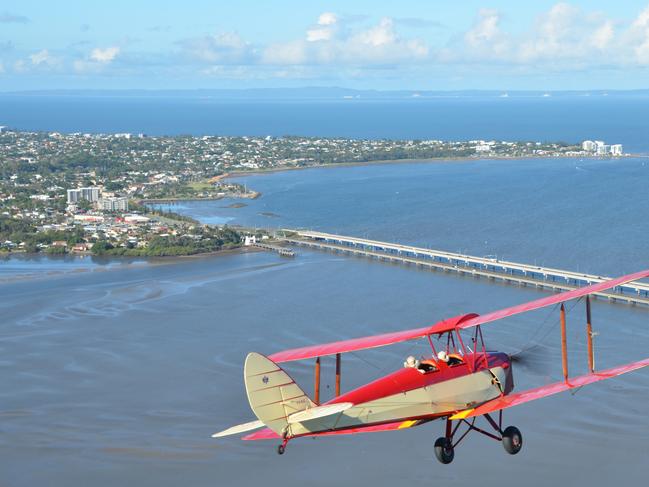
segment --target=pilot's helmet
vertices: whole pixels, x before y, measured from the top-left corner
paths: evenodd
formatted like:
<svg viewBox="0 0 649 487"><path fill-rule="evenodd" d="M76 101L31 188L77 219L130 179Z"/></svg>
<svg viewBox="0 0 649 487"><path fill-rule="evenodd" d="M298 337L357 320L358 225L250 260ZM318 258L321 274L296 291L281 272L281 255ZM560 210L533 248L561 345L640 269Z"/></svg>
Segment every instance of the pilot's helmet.
<svg viewBox="0 0 649 487"><path fill-rule="evenodd" d="M449 360L448 354L444 351L440 351L437 355L439 360L444 362L448 362Z"/></svg>
<svg viewBox="0 0 649 487"><path fill-rule="evenodd" d="M406 360L406 366L411 367L415 367L416 365L416 361L415 357L411 355L412 356L408 356Z"/></svg>

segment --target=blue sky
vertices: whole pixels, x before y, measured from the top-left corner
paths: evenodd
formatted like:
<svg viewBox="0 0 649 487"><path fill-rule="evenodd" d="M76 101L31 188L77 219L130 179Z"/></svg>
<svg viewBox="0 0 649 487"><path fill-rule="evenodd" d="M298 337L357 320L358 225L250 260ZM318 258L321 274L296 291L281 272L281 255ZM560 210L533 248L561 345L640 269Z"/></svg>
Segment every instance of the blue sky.
<svg viewBox="0 0 649 487"><path fill-rule="evenodd" d="M57 2L22 0L18 2L0 2L0 90L87 88L99 89L146 88L159 89L318 86L342 86L351 88L452 90L457 89L626 89L649 88L649 1L572 1L567 3L547 1L368 1L194 1L176 2L157 0L94 2L72 0Z"/></svg>

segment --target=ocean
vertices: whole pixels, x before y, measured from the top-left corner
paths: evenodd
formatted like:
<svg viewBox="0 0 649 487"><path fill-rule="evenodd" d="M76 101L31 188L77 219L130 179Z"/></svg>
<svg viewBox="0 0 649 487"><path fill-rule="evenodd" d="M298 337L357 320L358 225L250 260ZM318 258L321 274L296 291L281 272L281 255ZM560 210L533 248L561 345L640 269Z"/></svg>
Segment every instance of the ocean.
<svg viewBox="0 0 649 487"><path fill-rule="evenodd" d="M0 124L21 130L116 133L127 132L154 135L265 135L335 136L363 138L468 140L483 139L580 142L586 139L602 139L609 143L622 143L628 152L649 152L649 121L645 114L649 112L649 94L612 94L608 96L583 94L552 96L513 96L506 98L495 96L465 96L405 99L249 100L227 100L205 96L108 96L20 95L0 94Z"/></svg>
<svg viewBox="0 0 649 487"><path fill-rule="evenodd" d="M645 370L507 410L504 422L521 428L525 445L517 456L506 455L500 443L472 434L458 447L453 464L444 467L433 458L433 442L444 430L438 421L405 431L293 441L282 458L275 453L276 442L242 442L235 438L213 440L211 433L252 419L242 380L242 364L249 350L267 354L293 347L422 326L466 312L483 313L548 295L542 291L351 257L298 249L294 260L263 252L171 259L121 259L13 257L0 261L0 377L0 484L12 486L217 485L329 485L343 483L381 485L439 483L463 485L479 479L486 487L521 478L528 486L644 483L649 425L644 409L649 389L649 371ZM616 160L540 159L390 164L310 169L244 177L237 179L263 194L242 208L225 208L232 201L182 202L172 208L206 222L269 227L303 227L613 276L649 267L648 220L644 214L649 178L647 159L635 157ZM483 327L488 348L512 353L523 350L526 360L513 366L518 391L561 378L557 310L544 309ZM649 342L648 309L598 301L592 305L597 368L645 359ZM353 388L401 366L405 356L426 353L425 344L415 342L343 356L343 389ZM631 104L623 117L611 113L600 120L582 118L583 124L601 124L601 131L587 135L641 149L647 145L643 119L629 133L615 121L624 118L633 126ZM276 108L277 124L254 122L249 130L283 130L295 123L287 114L311 112L311 122L301 124L304 132L335 130L331 113L308 105ZM462 128L459 114L444 129L462 139L480 131L525 132L515 120L472 106L478 121ZM571 374L586 372L584 302L568 305L568 341ZM74 130L83 102L66 115L51 115L51 106L24 119L24 129ZM158 122L153 111L132 113L146 126L137 131L133 122L92 121L105 130L143 132L172 118L173 109ZM310 393L313 370L310 362L287 365L288 372ZM528 130L543 138L562 132L551 121L531 116ZM341 118L337 129L373 134L368 127L379 122L365 114L363 128ZM325 359L322 392L328 398L333 392L333 360ZM387 136L398 138L409 130L392 120L381 122ZM570 102L560 109L578 120ZM269 114L271 103L250 110ZM228 124L215 122L211 131L226 130ZM204 117L195 130L211 130ZM422 120L410 123L411 130L422 130ZM572 134L586 133L584 127L571 126ZM208 113L195 108L196 120ZM3 110L6 119L20 116ZM443 124L431 116L430 126Z"/></svg>

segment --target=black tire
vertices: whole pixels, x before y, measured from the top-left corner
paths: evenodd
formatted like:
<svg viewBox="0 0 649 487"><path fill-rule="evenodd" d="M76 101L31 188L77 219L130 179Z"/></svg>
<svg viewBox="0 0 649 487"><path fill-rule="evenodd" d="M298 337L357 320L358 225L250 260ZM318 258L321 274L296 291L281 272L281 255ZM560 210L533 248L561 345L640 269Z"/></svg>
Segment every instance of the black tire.
<svg viewBox="0 0 649 487"><path fill-rule="evenodd" d="M443 464L448 464L452 462L454 458L454 449L451 442L448 438L444 437L440 437L435 441L434 448L435 455L438 460Z"/></svg>
<svg viewBox="0 0 649 487"><path fill-rule="evenodd" d="M279 455L283 455L285 452L285 446L280 444L277 448L277 452Z"/></svg>
<svg viewBox="0 0 649 487"><path fill-rule="evenodd" d="M512 426L508 426L504 431L502 437L502 443L505 450L510 454L515 455L521 450L523 443L522 435L518 428Z"/></svg>

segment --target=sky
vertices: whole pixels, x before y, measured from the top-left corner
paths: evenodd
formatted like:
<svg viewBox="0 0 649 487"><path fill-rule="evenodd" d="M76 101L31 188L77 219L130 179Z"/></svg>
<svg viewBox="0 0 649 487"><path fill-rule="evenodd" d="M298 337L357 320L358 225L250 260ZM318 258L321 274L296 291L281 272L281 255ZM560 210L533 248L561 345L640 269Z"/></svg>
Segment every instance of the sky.
<svg viewBox="0 0 649 487"><path fill-rule="evenodd" d="M362 89L458 90L462 89L539 90L649 89L649 1L511 1L435 0L281 1L219 0L153 1L23 0L19 2L0 0L0 91L56 89L184 89L334 86Z"/></svg>

